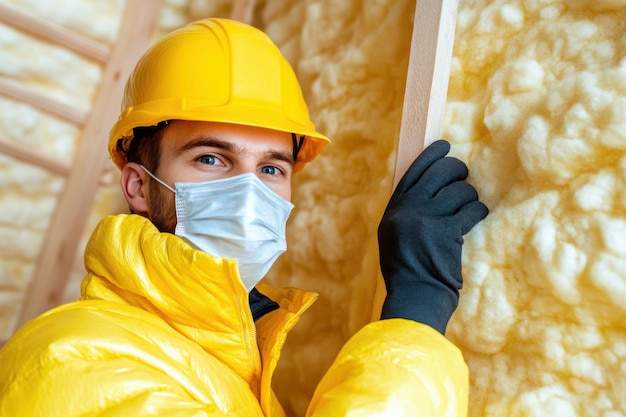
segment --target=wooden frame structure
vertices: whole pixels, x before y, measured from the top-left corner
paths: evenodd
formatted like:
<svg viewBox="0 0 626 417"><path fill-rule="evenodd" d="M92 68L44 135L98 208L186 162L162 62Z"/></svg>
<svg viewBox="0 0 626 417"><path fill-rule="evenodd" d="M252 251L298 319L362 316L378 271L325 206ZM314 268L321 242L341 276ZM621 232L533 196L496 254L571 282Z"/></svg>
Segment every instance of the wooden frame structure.
<svg viewBox="0 0 626 417"><path fill-rule="evenodd" d="M138 57L143 53L154 32L159 14L161 0L135 0L127 2L117 36L120 41L111 48L46 20L4 5L0 5L0 20L5 24L54 44L61 46L103 65L103 75L92 109L86 112L61 103L6 79L0 79L0 94L18 101L26 103L51 115L72 123L82 129L82 135L72 163L56 159L18 143L0 139L0 152L66 177L65 186L60 196L43 243L35 270L22 304L16 327L59 303L74 263L75 254L88 216L92 207L99 183L106 182L106 169L111 169L112 165L107 166L106 144L108 136L108 130L116 120L125 81Z"/></svg>

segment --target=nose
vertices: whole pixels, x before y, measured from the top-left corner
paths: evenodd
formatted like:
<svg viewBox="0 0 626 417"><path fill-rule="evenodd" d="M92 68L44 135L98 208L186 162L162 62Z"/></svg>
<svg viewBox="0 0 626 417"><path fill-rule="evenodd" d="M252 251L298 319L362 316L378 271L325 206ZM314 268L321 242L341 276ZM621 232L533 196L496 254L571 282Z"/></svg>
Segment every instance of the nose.
<svg viewBox="0 0 626 417"><path fill-rule="evenodd" d="M251 173L257 176L260 180L265 180L259 171L258 160L251 158L239 158L232 166L227 175L229 177L237 176Z"/></svg>
<svg viewBox="0 0 626 417"><path fill-rule="evenodd" d="M256 162L254 161L243 160L238 162L231 172L233 176L251 173L258 175Z"/></svg>

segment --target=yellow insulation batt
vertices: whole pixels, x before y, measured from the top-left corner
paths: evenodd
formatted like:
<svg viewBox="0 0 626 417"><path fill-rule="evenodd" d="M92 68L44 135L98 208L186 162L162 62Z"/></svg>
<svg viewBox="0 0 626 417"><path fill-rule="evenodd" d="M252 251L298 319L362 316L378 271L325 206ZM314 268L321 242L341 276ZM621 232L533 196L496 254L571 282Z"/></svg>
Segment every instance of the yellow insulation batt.
<svg viewBox="0 0 626 417"><path fill-rule="evenodd" d="M452 142L452 154L468 163L471 181L492 213L466 236L463 255L465 284L458 309L448 327L447 336L462 350L470 370L469 417L549 416L626 417L626 50L626 0L460 0L443 136ZM391 191L396 142L399 129L415 2L411 0L297 0L259 0L252 23L266 31L282 49L298 74L315 126L332 140L322 156L295 177L293 201L296 206L288 225L288 251L279 260L265 281L276 286L295 286L321 293L320 298L290 335L276 374L275 389L290 416L302 416L316 385L345 341L368 320L378 272L376 227ZM64 179L0 153L0 340L9 336ZM0 74L77 106L88 109L100 78L99 68L91 62L0 24ZM0 134L4 139L24 142L69 161L81 134L73 127L22 104L0 96ZM109 44L113 42L124 4L122 0L1 0ZM232 2L166 0L155 38L189 21L208 16L228 17ZM102 216L127 210L115 180L100 190L85 232L87 237ZM66 292L68 300L77 297L81 259Z"/></svg>

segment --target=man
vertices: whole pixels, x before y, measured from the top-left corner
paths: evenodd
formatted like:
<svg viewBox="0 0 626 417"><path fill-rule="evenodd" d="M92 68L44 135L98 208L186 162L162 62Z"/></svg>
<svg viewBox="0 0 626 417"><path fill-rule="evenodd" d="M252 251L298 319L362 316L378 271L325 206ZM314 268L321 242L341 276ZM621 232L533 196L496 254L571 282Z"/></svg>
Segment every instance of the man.
<svg viewBox="0 0 626 417"><path fill-rule="evenodd" d="M291 209L291 177L316 156L329 141L312 126L294 73L268 37L250 26L226 20L207 18L172 33L152 47L138 63L127 84L121 116L111 132L109 150L121 173L121 187L132 214L107 217L97 226L84 253L87 273L81 287L82 300L55 308L23 326L0 352L0 416L17 416L284 416L271 387L271 379L287 333L318 295L295 289L277 289L258 283L285 248L285 224ZM395 191L379 227L381 266L388 292L380 321L366 325L347 343L317 389L307 413L311 416L375 415L406 416L464 415L467 404L467 369L459 352L442 334L457 303L461 283L461 236L488 214L472 186L465 182L467 170L463 162L446 156L450 146L438 140L417 159Z"/></svg>

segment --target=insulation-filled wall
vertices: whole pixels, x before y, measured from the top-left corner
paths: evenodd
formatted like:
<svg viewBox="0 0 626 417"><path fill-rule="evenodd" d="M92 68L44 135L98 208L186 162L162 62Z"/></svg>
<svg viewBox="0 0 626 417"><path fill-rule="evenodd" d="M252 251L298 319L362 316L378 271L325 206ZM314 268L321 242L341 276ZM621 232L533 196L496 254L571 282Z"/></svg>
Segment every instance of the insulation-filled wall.
<svg viewBox="0 0 626 417"><path fill-rule="evenodd" d="M471 181L492 213L466 236L463 256L465 286L447 335L462 349L471 371L470 416L626 416L626 302L626 1L460 0L443 136L452 141L452 153L469 164ZM266 279L275 285L300 287L318 291L322 296L289 336L274 384L289 415L303 415L313 388L345 340L368 320L377 276L376 226L390 192L412 28L414 1L259 0L252 21L275 40L297 71L316 126L333 140L322 156L295 177L293 199L296 206L288 226L288 249ZM0 339L8 337L28 285L64 178L0 153ZM102 71L90 61L0 24L0 74L79 107L90 108ZM0 97L0 135L6 140L23 142L69 162L81 137L78 129L14 100ZM2 0L106 43L113 44L125 2L112 0L56 1ZM163 3L155 38L186 22L206 16L229 16L231 1L168 1ZM65 298L76 298L81 275L82 243L101 216L127 211L114 174L98 189Z"/></svg>

